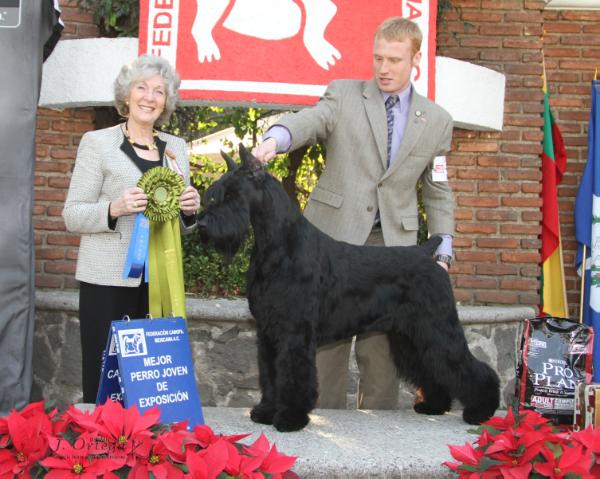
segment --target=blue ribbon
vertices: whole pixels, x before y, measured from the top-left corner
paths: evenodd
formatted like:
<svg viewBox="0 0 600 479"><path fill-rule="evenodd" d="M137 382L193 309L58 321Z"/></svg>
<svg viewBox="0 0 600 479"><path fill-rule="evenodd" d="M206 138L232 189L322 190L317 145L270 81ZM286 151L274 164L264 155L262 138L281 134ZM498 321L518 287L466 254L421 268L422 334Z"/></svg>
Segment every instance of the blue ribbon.
<svg viewBox="0 0 600 479"><path fill-rule="evenodd" d="M144 270L145 272L145 280L148 281L148 273L147 269L148 263L147 259L148 255L148 247L150 230L148 218L141 213L137 213L135 218L135 222L129 244L127 257L125 263L123 274L123 279L132 278L139 278Z"/></svg>

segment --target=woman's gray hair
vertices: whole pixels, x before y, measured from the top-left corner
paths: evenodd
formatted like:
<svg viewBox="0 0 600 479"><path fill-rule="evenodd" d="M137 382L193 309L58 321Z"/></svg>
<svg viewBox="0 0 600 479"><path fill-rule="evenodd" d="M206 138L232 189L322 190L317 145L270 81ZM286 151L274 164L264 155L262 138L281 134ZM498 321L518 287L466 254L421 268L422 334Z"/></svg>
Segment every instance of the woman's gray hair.
<svg viewBox="0 0 600 479"><path fill-rule="evenodd" d="M129 116L129 106L126 104L129 97L131 87L138 81L145 80L159 74L164 81L166 89L166 96L165 109L156 121L160 125L166 122L175 109L178 98L177 92L181 82L179 75L166 59L161 57L149 54L145 54L140 56L132 62L123 66L114 83L115 106L119 114L124 117Z"/></svg>

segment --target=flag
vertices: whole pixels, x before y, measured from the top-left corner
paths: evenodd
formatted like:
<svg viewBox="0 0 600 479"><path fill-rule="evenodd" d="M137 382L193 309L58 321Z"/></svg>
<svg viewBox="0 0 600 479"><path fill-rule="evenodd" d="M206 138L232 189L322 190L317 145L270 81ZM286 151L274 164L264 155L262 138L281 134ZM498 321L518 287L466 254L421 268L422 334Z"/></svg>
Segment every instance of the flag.
<svg viewBox="0 0 600 479"><path fill-rule="evenodd" d="M590 117L588 133L588 158L576 197L575 210L575 220L576 238L578 245L576 260L576 267L580 276L582 276L583 250L585 246L585 273L582 278L583 285L582 314L584 323L593 327L594 331L594 382L600 381L600 81L594 80L592 84L592 107Z"/></svg>
<svg viewBox="0 0 600 479"><path fill-rule="evenodd" d="M541 300L540 313L552 316L568 318L568 306L566 297L559 217L557 188L562 179L566 166L566 153L563 139L559 129L555 122L549 106L549 96L544 69L544 80L543 84L544 98L544 112L542 167L542 245L541 249L542 263L541 288Z"/></svg>

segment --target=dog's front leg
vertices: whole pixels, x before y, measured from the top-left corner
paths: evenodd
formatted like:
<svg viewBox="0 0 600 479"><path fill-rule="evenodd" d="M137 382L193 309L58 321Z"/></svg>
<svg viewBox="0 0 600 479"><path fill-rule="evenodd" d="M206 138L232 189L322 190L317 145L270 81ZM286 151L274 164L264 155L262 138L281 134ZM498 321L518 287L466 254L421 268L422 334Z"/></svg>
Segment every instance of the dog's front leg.
<svg viewBox="0 0 600 479"><path fill-rule="evenodd" d="M275 395L276 373L274 363L276 354L273 346L267 336L258 330L257 337L259 380L262 395L260 403L253 407L250 414L252 421L264 424L272 424L276 409L275 410L276 399Z"/></svg>
<svg viewBox="0 0 600 479"><path fill-rule="evenodd" d="M300 430L308 424L309 420L308 414L315 406L318 394L316 366L315 362L316 348L315 335L310 322L305 320L304 323L295 323L304 330L285 333L278 346L276 365L276 382L277 410L272 423L281 432Z"/></svg>

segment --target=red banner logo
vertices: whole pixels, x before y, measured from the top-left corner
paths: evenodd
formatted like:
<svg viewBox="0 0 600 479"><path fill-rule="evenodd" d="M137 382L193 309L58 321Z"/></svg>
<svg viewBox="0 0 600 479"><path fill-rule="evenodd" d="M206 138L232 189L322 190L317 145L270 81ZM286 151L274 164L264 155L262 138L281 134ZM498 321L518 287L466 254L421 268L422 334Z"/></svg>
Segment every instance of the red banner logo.
<svg viewBox="0 0 600 479"><path fill-rule="evenodd" d="M330 81L341 78L368 79L372 76L373 32L385 18L402 15L418 23L424 34L421 64L413 79L418 92L434 98L436 0L369 0L212 0L141 0L140 53L153 53L169 59L176 67L182 78L180 94L184 101L202 101L213 104L250 102L286 106L314 104Z"/></svg>

